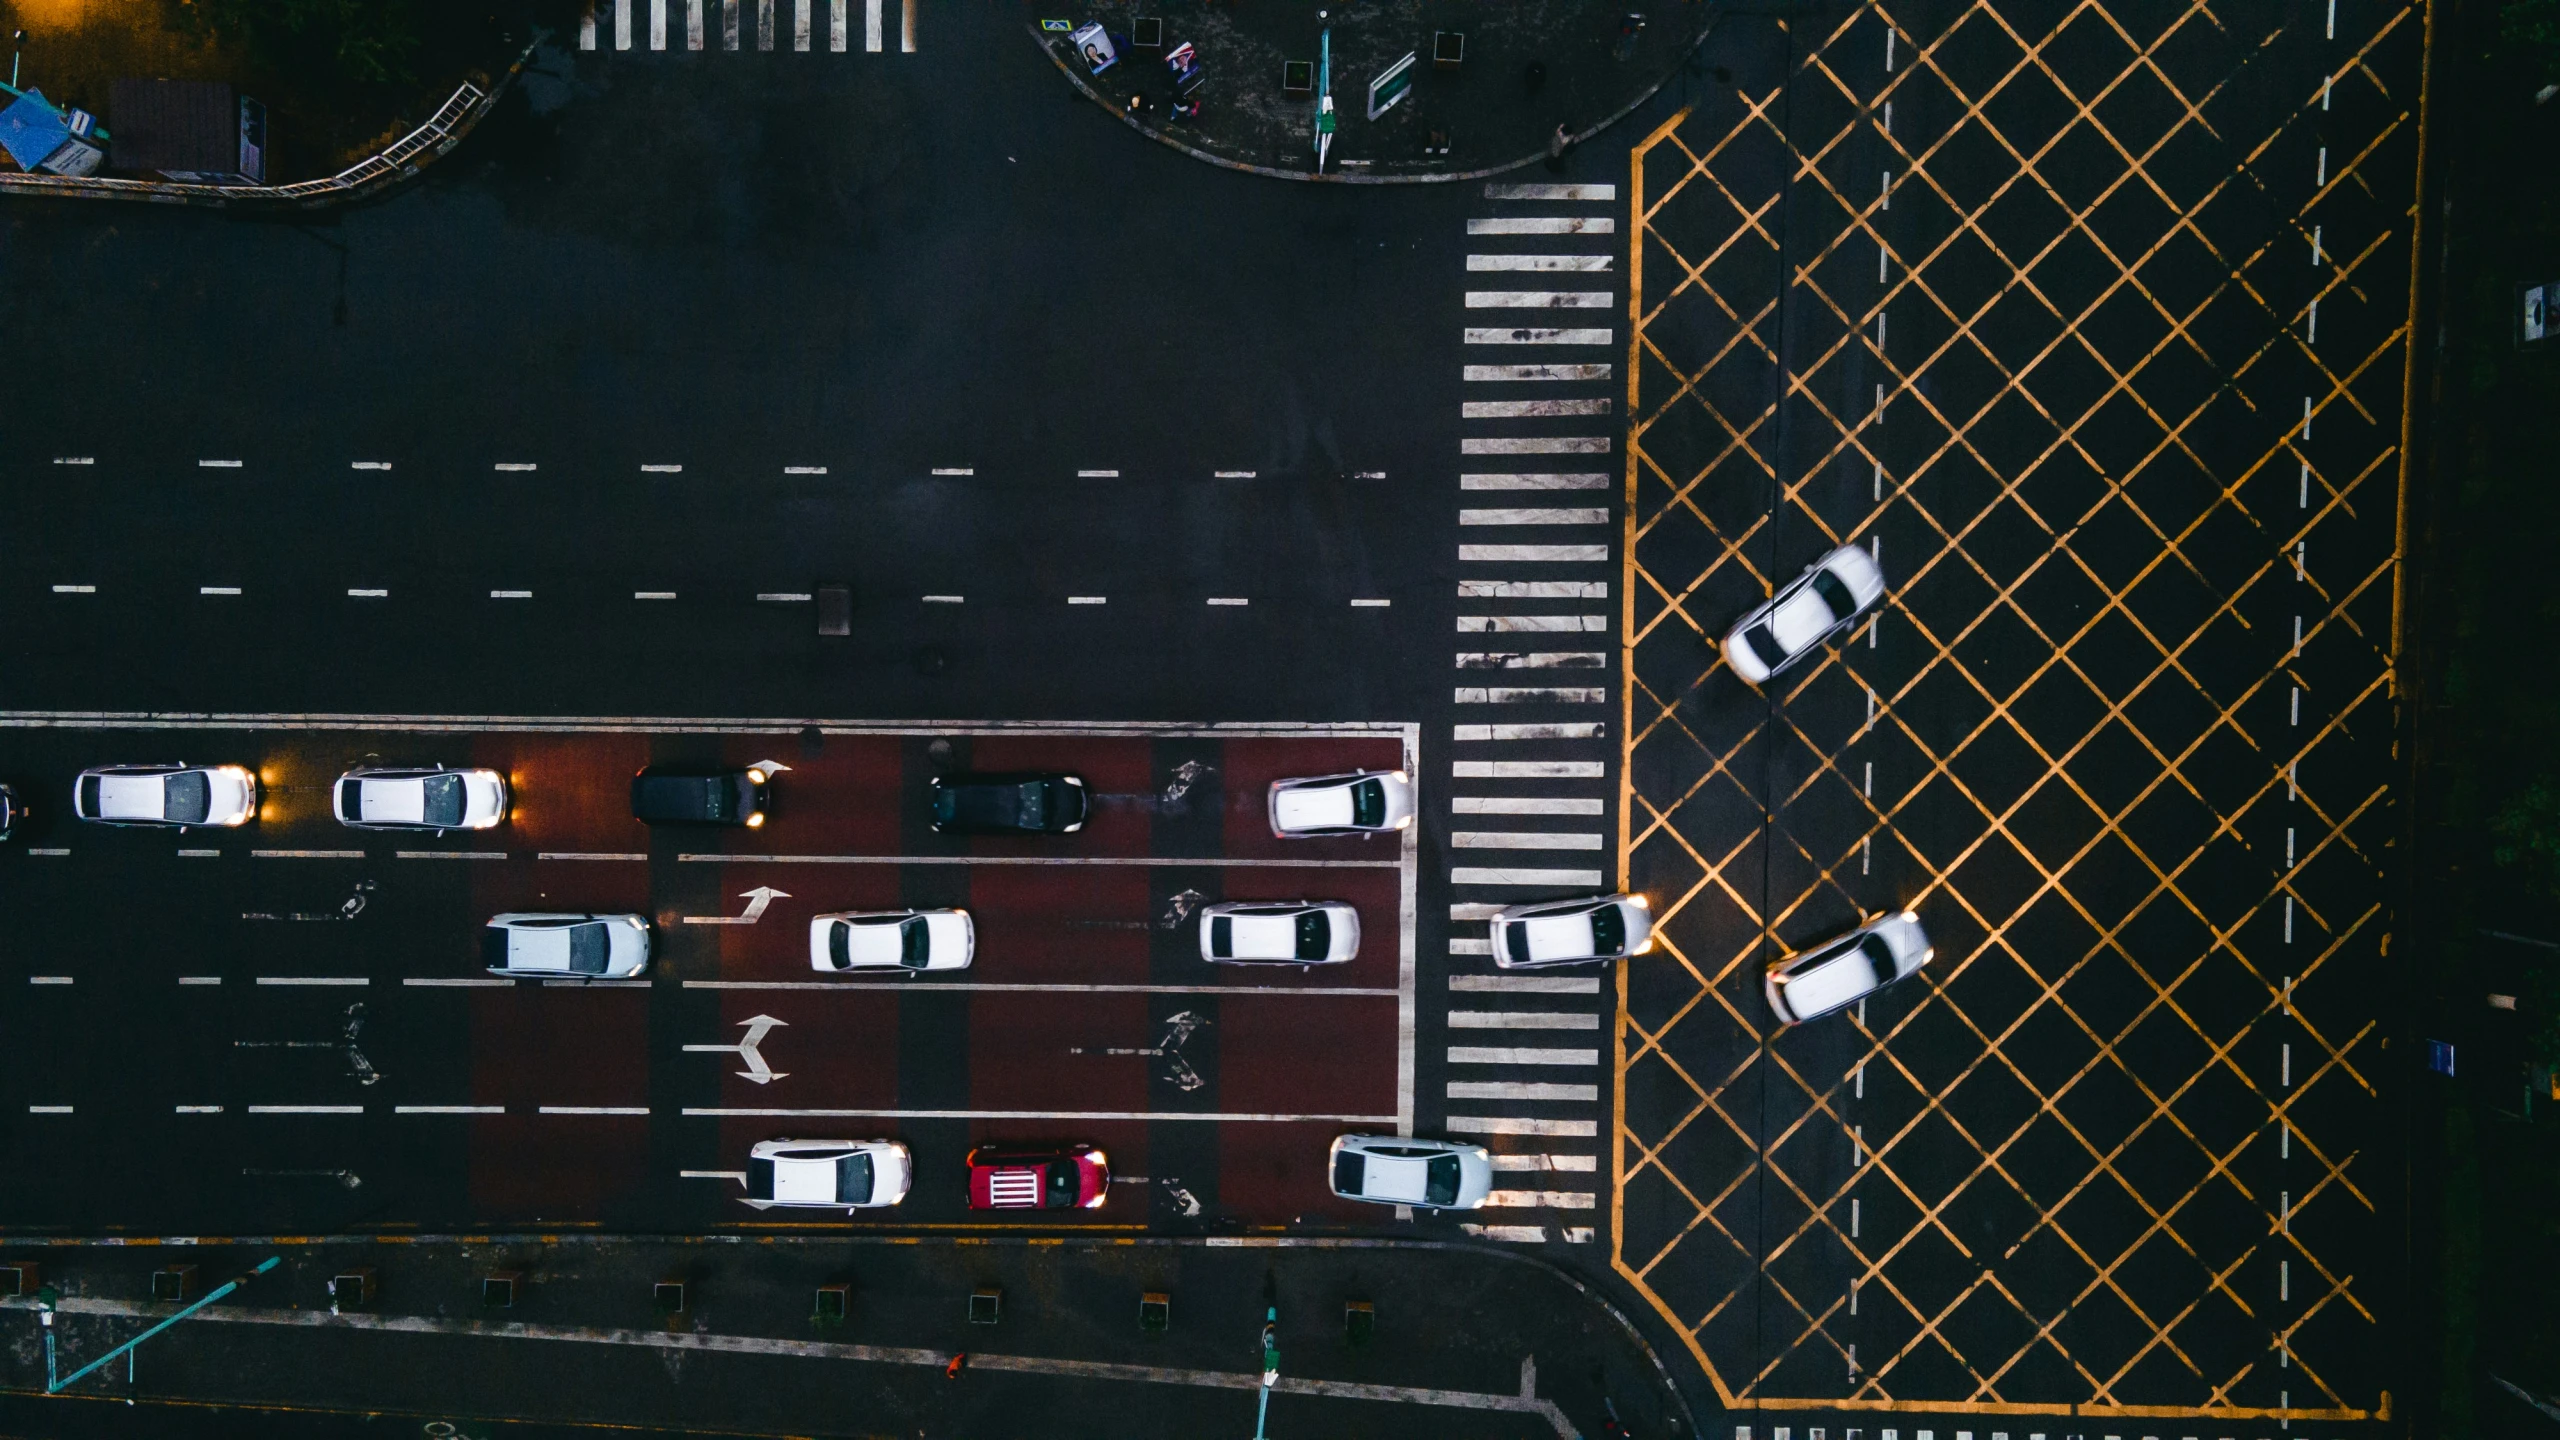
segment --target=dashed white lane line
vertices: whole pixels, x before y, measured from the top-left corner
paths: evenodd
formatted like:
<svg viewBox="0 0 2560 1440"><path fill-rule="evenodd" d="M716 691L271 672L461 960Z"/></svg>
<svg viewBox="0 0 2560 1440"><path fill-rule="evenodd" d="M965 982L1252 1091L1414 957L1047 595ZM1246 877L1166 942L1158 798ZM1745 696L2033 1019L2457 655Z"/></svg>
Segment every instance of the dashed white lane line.
<svg viewBox="0 0 2560 1440"><path fill-rule="evenodd" d="M1249 606L1249 599L1242 597L1210 597L1205 602L1211 606Z"/></svg>
<svg viewBox="0 0 2560 1440"><path fill-rule="evenodd" d="M222 976L179 976L176 983L182 986L219 986L222 982Z"/></svg>
<svg viewBox="0 0 2560 1440"><path fill-rule="evenodd" d="M493 470L506 473L524 473L537 471L538 466L533 462L498 462L493 465Z"/></svg>
<svg viewBox="0 0 2560 1440"><path fill-rule="evenodd" d="M258 976L254 983L260 986L295 987L364 987L370 984L368 977L280 976Z"/></svg>
<svg viewBox="0 0 2560 1440"><path fill-rule="evenodd" d="M241 587L233 586L199 586L199 594L203 596L240 596L243 592Z"/></svg>
<svg viewBox="0 0 2560 1440"><path fill-rule="evenodd" d="M1462 403L1462 419L1536 418L1605 415L1611 412L1611 400L1602 398L1573 400L1474 401Z"/></svg>
<svg viewBox="0 0 2560 1440"><path fill-rule="evenodd" d="M236 469L243 468L243 461L236 459L201 459L197 462L200 468L229 469Z"/></svg>
<svg viewBox="0 0 2560 1440"><path fill-rule="evenodd" d="M651 1112L647 1106L539 1106L536 1113L546 1115L608 1116L646 1116Z"/></svg>
<svg viewBox="0 0 2560 1440"><path fill-rule="evenodd" d="M250 1105L245 1107L246 1113L253 1115L356 1115L366 1113L363 1105L286 1105Z"/></svg>
<svg viewBox="0 0 2560 1440"><path fill-rule="evenodd" d="M933 604L951 604L955 605L965 603L965 597L960 595L946 595L929 594L921 597L922 603Z"/></svg>
<svg viewBox="0 0 2560 1440"><path fill-rule="evenodd" d="M666 600L671 601L678 598L677 592L665 591L634 591L633 599L647 601Z"/></svg>
<svg viewBox="0 0 2560 1440"><path fill-rule="evenodd" d="M1568 723L1516 723L1460 725L1453 727L1453 740L1460 743L1575 739L1592 740L1606 738L1606 725L1601 722L1572 722ZM1597 883L1597 872L1553 872L1567 874L1589 874L1595 878L1589 883Z"/></svg>
<svg viewBox="0 0 2560 1440"><path fill-rule="evenodd" d="M502 1105L394 1105L394 1114L447 1115L504 1114L506 1108Z"/></svg>
<svg viewBox="0 0 2560 1440"><path fill-rule="evenodd" d="M1475 218L1467 220L1466 233L1473 235L1564 234L1614 234L1616 229L1614 217L1591 216L1587 217L1513 217Z"/></svg>
<svg viewBox="0 0 2560 1440"><path fill-rule="evenodd" d="M56 985L67 986L75 983L74 977L66 976L29 976L30 985Z"/></svg>
<svg viewBox="0 0 2560 1440"><path fill-rule="evenodd" d="M506 861L509 857L508 852L425 851L410 850L398 850L393 853L397 859L410 860Z"/></svg>
<svg viewBox="0 0 2560 1440"><path fill-rule="evenodd" d="M936 467L931 469L930 473L935 476L946 477L969 477L974 476L974 467Z"/></svg>
<svg viewBox="0 0 2560 1440"><path fill-rule="evenodd" d="M931 987L938 992L1102 994L1201 994L1320 998L1393 999L1401 993L1396 988L1307 986L1201 985L1090 982L937 982ZM680 982L683 989L771 992L811 991L832 992L872 989L913 993L915 987L900 980L852 981L839 979L804 981L721 981L687 980Z"/></svg>
<svg viewBox="0 0 2560 1440"><path fill-rule="evenodd" d="M217 848L181 848L176 851L177 858L220 858L223 852Z"/></svg>
<svg viewBox="0 0 2560 1440"><path fill-rule="evenodd" d="M1354 478L1368 480L1383 480L1387 478L1387 472L1381 471L1360 471L1354 473Z"/></svg>
<svg viewBox="0 0 2560 1440"><path fill-rule="evenodd" d="M1458 583L1459 598L1569 598L1606 599L1608 594L1607 581L1509 581L1463 580Z"/></svg>
<svg viewBox="0 0 2560 1440"><path fill-rule="evenodd" d="M1348 603L1354 608L1390 608L1392 602L1388 599L1380 598L1354 598Z"/></svg>
<svg viewBox="0 0 2560 1440"><path fill-rule="evenodd" d="M487 977L409 977L402 981L403 987L428 988L513 988L515 983L512 978L491 976Z"/></svg>
<svg viewBox="0 0 2560 1440"><path fill-rule="evenodd" d="M273 859L324 859L331 860L366 859L366 852L358 849L251 849L252 858Z"/></svg>
<svg viewBox="0 0 2560 1440"><path fill-rule="evenodd" d="M220 1105L196 1105L180 1104L172 1107L175 1114L218 1114L223 1112L224 1107Z"/></svg>
<svg viewBox="0 0 2560 1440"><path fill-rule="evenodd" d="M94 465L94 457L80 456L78 457L54 457L52 463L56 465L85 466Z"/></svg>
<svg viewBox="0 0 2560 1440"><path fill-rule="evenodd" d="M1224 479L1247 479L1256 478L1258 472L1250 470L1213 471L1213 478Z"/></svg>
<svg viewBox="0 0 2560 1440"><path fill-rule="evenodd" d="M1324 1122L1363 1124L1394 1124L1394 1115L1237 1112L940 1110L731 1107L684 1107L681 1112L684 1117L757 1118L838 1118L1110 1121L1187 1121L1217 1123L1291 1123Z"/></svg>
<svg viewBox="0 0 2560 1440"><path fill-rule="evenodd" d="M806 476L822 476L829 474L829 466L811 466L787 465L782 468L785 475Z"/></svg>
<svg viewBox="0 0 2560 1440"><path fill-rule="evenodd" d="M763 592L756 594L755 599L760 602L781 603L805 603L812 600L812 594L804 592Z"/></svg>
<svg viewBox="0 0 2560 1440"><path fill-rule="evenodd" d="M684 468L682 464L660 464L642 464L639 468L642 473L651 474L681 474Z"/></svg>
<svg viewBox="0 0 2560 1440"><path fill-rule="evenodd" d="M1599 762L1512 761L1456 761L1453 767L1453 779L1605 779L1605 764Z"/></svg>
<svg viewBox="0 0 2560 1440"><path fill-rule="evenodd" d="M1461 473L1461 491L1556 490L1596 490L1609 488L1613 477L1604 473L1581 472L1575 473L1538 472L1534 473Z"/></svg>
<svg viewBox="0 0 2560 1440"><path fill-rule="evenodd" d="M1508 1030L1596 1030L1600 1027L1597 1014L1553 1011L1541 1012L1451 1011L1446 1015L1450 1028Z"/></svg>
<svg viewBox="0 0 2560 1440"><path fill-rule="evenodd" d="M392 463L385 461L355 461L350 464L351 469L361 471L371 471L388 472L393 468Z"/></svg>
<svg viewBox="0 0 2560 1440"><path fill-rule="evenodd" d="M1121 473L1118 469L1080 469L1076 471L1077 478L1118 478Z"/></svg>
<svg viewBox="0 0 2560 1440"><path fill-rule="evenodd" d="M1596 797L1511 796L1497 797L1473 796L1457 796L1452 798L1452 813L1457 814L1497 814L1597 816L1603 814L1604 802Z"/></svg>
<svg viewBox="0 0 2560 1440"><path fill-rule="evenodd" d="M1450 1132L1462 1134L1510 1134L1547 1136L1561 1138L1597 1138L1597 1122L1590 1120L1564 1120L1530 1117L1448 1116L1443 1127Z"/></svg>
<svg viewBox="0 0 2560 1440"><path fill-rule="evenodd" d="M37 848L31 847L26 853L31 856L50 857L60 857L67 856L72 852L66 847Z"/></svg>
<svg viewBox="0 0 2560 1440"><path fill-rule="evenodd" d="M1107 596L1069 596L1066 602L1071 605L1102 605L1107 603Z"/></svg>
<svg viewBox="0 0 2560 1440"><path fill-rule="evenodd" d="M387 598L389 592L387 588L349 588L346 593L351 598Z"/></svg>
<svg viewBox="0 0 2560 1440"><path fill-rule="evenodd" d="M649 858L647 854L635 852L537 852L537 859L548 861L607 861L644 862Z"/></svg>
<svg viewBox="0 0 2560 1440"><path fill-rule="evenodd" d="M66 1115L75 1113L74 1107L69 1105L31 1105L27 1107L29 1114L53 1114Z"/></svg>
<svg viewBox="0 0 2560 1440"><path fill-rule="evenodd" d="M529 599L533 598L533 592L529 590L493 590L488 593L492 599Z"/></svg>
<svg viewBox="0 0 2560 1440"><path fill-rule="evenodd" d="M97 586L91 585L55 584L50 587L52 592L56 594L95 594Z"/></svg>
<svg viewBox="0 0 2560 1440"><path fill-rule="evenodd" d="M1603 881L1602 871L1519 867L1454 867L1450 875L1450 883L1460 885L1515 887L1598 887Z"/></svg>

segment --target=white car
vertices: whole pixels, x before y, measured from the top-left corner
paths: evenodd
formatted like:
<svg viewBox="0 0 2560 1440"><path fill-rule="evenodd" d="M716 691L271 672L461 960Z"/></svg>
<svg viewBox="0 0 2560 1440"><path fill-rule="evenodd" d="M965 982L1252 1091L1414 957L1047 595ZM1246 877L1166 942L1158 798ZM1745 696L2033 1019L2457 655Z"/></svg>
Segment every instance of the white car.
<svg viewBox="0 0 2560 1440"><path fill-rule="evenodd" d="M1651 949L1653 925L1646 896L1637 894L1610 895L1518 904L1497 911L1490 925L1492 956L1498 968L1510 969L1606 962L1646 952Z"/></svg>
<svg viewBox="0 0 2560 1440"><path fill-rule="evenodd" d="M647 966L651 946L648 919L638 914L530 913L512 912L491 917L483 933L483 959L488 970L501 975L616 979L638 976Z"/></svg>
<svg viewBox="0 0 2560 1440"><path fill-rule="evenodd" d="M1876 920L1837 940L1772 964L1765 977L1765 997L1783 1025L1798 1025L1845 1008L1880 989L1915 973L1933 957L1934 951L1915 914L1905 910Z"/></svg>
<svg viewBox="0 0 2560 1440"><path fill-rule="evenodd" d="M1853 544L1841 547L1822 557L1732 628L1721 644L1731 668L1757 686L1842 631L1884 598L1885 580L1870 551Z"/></svg>
<svg viewBox="0 0 2560 1440"><path fill-rule="evenodd" d="M258 779L247 768L235 765L202 766L173 764L98 767L82 771L76 779L73 812L78 819L110 824L190 827L237 827L256 817L259 799Z"/></svg>
<svg viewBox="0 0 2560 1440"><path fill-rule="evenodd" d="M814 916L809 925L809 952L812 969L825 973L888 971L901 973L966 969L974 955L974 925L968 911L958 909L831 913Z"/></svg>
<svg viewBox="0 0 2560 1440"><path fill-rule="evenodd" d="M497 826L507 818L509 796L505 779L492 769L449 770L441 765L429 768L362 767L343 774L332 789L333 812L339 823L353 828L445 831L451 829L481 830Z"/></svg>
<svg viewBox="0 0 2560 1440"><path fill-rule="evenodd" d="M1225 902L1207 905L1200 910L1200 946L1203 959L1218 963L1331 964L1347 962L1356 956L1361 935L1357 909L1344 901Z"/></svg>
<svg viewBox="0 0 2560 1440"><path fill-rule="evenodd" d="M1439 1210L1470 1210L1482 1206L1493 1188L1490 1155L1485 1147L1417 1137L1344 1135L1333 1141L1328 1168L1332 1193L1345 1198Z"/></svg>
<svg viewBox="0 0 2560 1440"><path fill-rule="evenodd" d="M1344 835L1370 835L1402 830L1412 825L1416 812L1415 789L1406 771L1359 771L1335 775L1275 780L1268 789L1269 822L1274 835L1281 838Z"/></svg>
<svg viewBox="0 0 2560 1440"><path fill-rule="evenodd" d="M912 1179L911 1154L905 1145L892 1141L797 1140L781 1139L758 1143L750 1149L744 1204L760 1209L775 1207L864 1209L894 1206L906 1198Z"/></svg>

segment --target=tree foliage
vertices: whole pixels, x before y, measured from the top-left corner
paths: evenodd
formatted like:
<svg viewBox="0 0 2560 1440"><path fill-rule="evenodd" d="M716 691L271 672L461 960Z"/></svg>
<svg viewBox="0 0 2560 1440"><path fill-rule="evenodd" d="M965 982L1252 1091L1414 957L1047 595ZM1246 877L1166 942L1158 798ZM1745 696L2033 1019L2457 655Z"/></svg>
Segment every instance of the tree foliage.
<svg viewBox="0 0 2560 1440"><path fill-rule="evenodd" d="M420 43L420 18L415 0L179 0L179 14L187 27L240 50L252 64L276 74L360 84L404 84L413 78L411 67Z"/></svg>

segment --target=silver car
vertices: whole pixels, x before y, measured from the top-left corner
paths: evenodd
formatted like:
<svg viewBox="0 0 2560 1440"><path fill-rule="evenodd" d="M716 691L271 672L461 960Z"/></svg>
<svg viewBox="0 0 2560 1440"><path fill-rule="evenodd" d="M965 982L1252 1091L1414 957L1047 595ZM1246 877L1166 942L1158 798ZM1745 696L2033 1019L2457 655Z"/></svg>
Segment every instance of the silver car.
<svg viewBox="0 0 2560 1440"><path fill-rule="evenodd" d="M1201 957L1214 963L1315 965L1345 963L1356 957L1360 939L1360 924L1356 907L1341 901L1304 900L1225 902L1203 906L1199 914Z"/></svg>
<svg viewBox="0 0 2560 1440"><path fill-rule="evenodd" d="M199 766L182 764L95 767L81 772L75 782L73 813L80 820L119 825L167 826L180 828L241 826L257 816L260 785L250 770L238 765Z"/></svg>
<svg viewBox="0 0 2560 1440"><path fill-rule="evenodd" d="M509 796L505 778L491 769L450 770L440 765L427 768L368 767L351 770L340 777L332 791L333 814L340 824L361 829L427 830L440 834L449 829L481 830L496 827L507 818Z"/></svg>
<svg viewBox="0 0 2560 1440"><path fill-rule="evenodd" d="M897 974L966 969L974 955L974 925L969 912L959 909L829 913L813 917L808 930L811 968L822 973L892 972Z"/></svg>
<svg viewBox="0 0 2560 1440"><path fill-rule="evenodd" d="M1510 969L1607 962L1651 950L1653 927L1648 898L1639 894L1614 894L1557 901L1532 902L1506 907L1495 914L1490 927L1492 956L1498 968Z"/></svg>
<svg viewBox="0 0 2560 1440"><path fill-rule="evenodd" d="M1415 789L1406 771L1358 771L1335 775L1275 780L1268 791L1269 822L1274 836L1282 838L1347 835L1371 835L1402 830L1412 825L1416 812Z"/></svg>
<svg viewBox="0 0 2560 1440"><path fill-rule="evenodd" d="M744 1204L760 1209L775 1207L860 1209L893 1206L904 1200L911 1186L912 1164L909 1148L895 1141L783 1140L761 1142L750 1148Z"/></svg>
<svg viewBox="0 0 2560 1440"><path fill-rule="evenodd" d="M1883 574L1868 549L1846 544L1816 561L1733 627L1722 641L1723 653L1734 670L1752 684L1758 685L1852 625L1856 619L1882 600L1886 588Z"/></svg>
<svg viewBox="0 0 2560 1440"><path fill-rule="evenodd" d="M651 946L648 919L636 914L534 913L512 912L492 916L483 932L483 959L487 970L500 975L624 980L639 975L647 966Z"/></svg>
<svg viewBox="0 0 2560 1440"><path fill-rule="evenodd" d="M1838 1011L1919 970L1935 953L1915 914L1907 910L1880 918L1834 941L1772 964L1765 977L1766 998L1782 1025L1797 1025Z"/></svg>
<svg viewBox="0 0 2560 1440"><path fill-rule="evenodd" d="M1470 1210L1483 1206L1493 1186L1489 1151L1483 1146L1416 1137L1344 1135L1332 1142L1328 1170L1332 1193L1345 1198L1439 1210Z"/></svg>

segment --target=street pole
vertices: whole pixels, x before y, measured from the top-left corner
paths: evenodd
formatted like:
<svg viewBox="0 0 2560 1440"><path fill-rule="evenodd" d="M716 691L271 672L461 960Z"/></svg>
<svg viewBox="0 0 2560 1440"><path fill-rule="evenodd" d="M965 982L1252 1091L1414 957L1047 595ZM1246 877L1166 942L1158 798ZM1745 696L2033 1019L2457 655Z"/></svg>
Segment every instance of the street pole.
<svg viewBox="0 0 2560 1440"><path fill-rule="evenodd" d="M1266 1429L1268 1402L1278 1378L1279 1358L1276 1335L1276 1304L1267 1307L1266 1322L1262 1335L1264 1356L1263 1372L1260 1386L1255 1440L1268 1440Z"/></svg>
<svg viewBox="0 0 2560 1440"><path fill-rule="evenodd" d="M1334 102L1331 92L1330 65L1330 30L1328 25L1320 34L1319 93L1315 140L1318 173L1322 173L1327 163L1336 125ZM1329 12L1319 11L1319 18L1324 18Z"/></svg>
<svg viewBox="0 0 2560 1440"><path fill-rule="evenodd" d="M66 1377L56 1376L55 1306L51 1300L39 1299L39 1312L44 1331L47 1365L47 1394L58 1393L121 1356L128 1356L143 1343L230 1294L255 1276L276 1268L280 1263L280 1257L270 1257L250 1271L234 1278L166 1319ZM129 1359L129 1383L131 1378L131 1363Z"/></svg>

